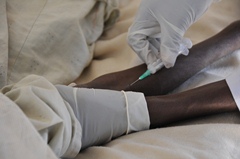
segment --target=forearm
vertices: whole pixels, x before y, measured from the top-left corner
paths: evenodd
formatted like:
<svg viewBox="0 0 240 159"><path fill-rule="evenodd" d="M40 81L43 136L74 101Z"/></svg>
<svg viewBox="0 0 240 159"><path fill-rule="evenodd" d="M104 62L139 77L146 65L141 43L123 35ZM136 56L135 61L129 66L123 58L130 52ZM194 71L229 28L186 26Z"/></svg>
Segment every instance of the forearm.
<svg viewBox="0 0 240 159"><path fill-rule="evenodd" d="M195 74L201 70L219 59L227 55L240 48L240 21L239 21L232 24L222 31L213 37L198 44L192 47L188 56L179 56L174 67L169 69L164 68L155 74L143 80L128 88L128 90L138 91L142 91L146 95L160 95L165 94L174 89L180 85Z"/></svg>
<svg viewBox="0 0 240 159"><path fill-rule="evenodd" d="M183 120L194 118L202 116L211 115L219 113L229 112L234 111L238 111L237 107L226 82L224 81L225 80L213 83L181 93L163 96L158 96L146 97L149 113L151 125L152 128L157 127L165 126L169 124Z"/></svg>
<svg viewBox="0 0 240 159"><path fill-rule="evenodd" d="M240 48L240 21L237 21L229 26L221 32L213 37L198 44L193 47L187 57L183 56L178 57L177 61L174 67L169 69L164 68L153 75L143 80L138 82L132 86L129 85L138 78L147 69L145 65L138 66L130 69L118 72L105 75L100 77L85 85L79 85L79 87L97 88L119 90L124 90L142 92L146 95L160 95L165 94L171 91L180 85L195 74L201 70L215 61L226 55L227 55Z"/></svg>

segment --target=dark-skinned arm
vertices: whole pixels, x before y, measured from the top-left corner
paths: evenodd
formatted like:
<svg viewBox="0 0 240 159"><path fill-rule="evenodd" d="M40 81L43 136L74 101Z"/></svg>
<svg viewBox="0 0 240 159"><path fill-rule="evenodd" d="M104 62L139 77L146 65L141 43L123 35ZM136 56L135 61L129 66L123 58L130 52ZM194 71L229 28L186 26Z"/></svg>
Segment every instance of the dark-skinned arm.
<svg viewBox="0 0 240 159"><path fill-rule="evenodd" d="M225 80L224 80L206 85L187 91L175 94L166 95L162 96L152 96L146 97L148 108L150 118L151 128L161 127L181 121L189 119L222 113L238 111L238 109L227 84Z"/></svg>
<svg viewBox="0 0 240 159"><path fill-rule="evenodd" d="M179 56L176 62L175 66L169 69L164 68L153 75L131 86L129 85L138 78L147 69L145 65L142 65L126 70L101 76L90 82L84 85L79 85L79 87L98 88L104 89L121 90L133 91L142 92L147 96L157 95L161 95L166 94L174 89L191 77L209 65L221 58L234 52L235 50L240 49L240 21L236 21L227 27L216 35L200 43L193 46L188 56Z"/></svg>

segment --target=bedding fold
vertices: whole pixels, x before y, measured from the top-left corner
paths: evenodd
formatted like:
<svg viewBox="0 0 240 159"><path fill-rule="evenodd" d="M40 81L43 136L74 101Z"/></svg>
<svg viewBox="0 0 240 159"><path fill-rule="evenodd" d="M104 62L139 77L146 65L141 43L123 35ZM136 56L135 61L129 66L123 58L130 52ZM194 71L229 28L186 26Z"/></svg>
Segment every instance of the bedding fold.
<svg viewBox="0 0 240 159"><path fill-rule="evenodd" d="M56 156L61 157L65 157L72 158L78 154L80 150L81 146L82 128L79 122L75 116L73 111L70 105L64 101L55 86L53 85L43 77L34 75L31 75L27 77L14 84L6 86L0 91L15 103L20 109L29 122L23 124L28 124L30 123L41 136L46 145L50 147ZM12 143L12 145L31 144L34 146L35 142L34 140L30 140L24 139L21 143L17 141ZM12 124L19 125L16 129L20 129L18 131L24 129L19 122L15 121L15 117L13 117L14 123ZM15 137L20 139L27 138L24 134L20 134L20 137ZM39 147L40 151L44 151L43 147ZM7 128L3 124L1 128ZM4 153L9 154L9 150ZM32 129L28 134L31 134Z"/></svg>
<svg viewBox="0 0 240 159"><path fill-rule="evenodd" d="M1 81L7 80L7 85L18 81L29 74L35 74L40 75L46 78L54 84L69 84L79 76L85 67L87 67L93 56L94 43L101 35L104 29L113 25L113 24L118 17L118 0L112 0L101 1L91 0L84 0L80 1L74 0L67 1L63 0L51 0L53 1L41 0L34 1L26 0L20 2L17 0L3 0L1 6L1 23L0 34L5 34L1 38L4 43L1 47L6 47L0 51L6 57L3 64L6 65L8 61L8 68L4 66L6 74L1 75ZM7 37L7 33L9 33L9 37ZM7 52L6 48L10 48Z"/></svg>
<svg viewBox="0 0 240 159"><path fill-rule="evenodd" d="M0 152L0 158L3 159L11 158L12 159L58 159L49 147L43 140L39 134L19 107L12 101L0 92L0 122L1 132L0 141L1 145Z"/></svg>

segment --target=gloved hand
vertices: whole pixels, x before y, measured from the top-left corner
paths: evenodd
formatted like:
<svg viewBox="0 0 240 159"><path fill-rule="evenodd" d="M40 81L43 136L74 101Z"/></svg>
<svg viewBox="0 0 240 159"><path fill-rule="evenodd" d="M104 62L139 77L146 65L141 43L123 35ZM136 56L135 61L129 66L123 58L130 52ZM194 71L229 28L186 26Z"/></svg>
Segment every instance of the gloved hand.
<svg viewBox="0 0 240 159"><path fill-rule="evenodd" d="M137 14L135 20L132 25L129 29L128 36L128 42L131 47L146 64L148 65L148 69L153 73L165 66L166 68L173 67L175 63L177 56L180 54L188 55L189 50L192 46L191 40L183 37L188 28L196 21L200 18L213 2L220 1L218 0L142 0Z"/></svg>

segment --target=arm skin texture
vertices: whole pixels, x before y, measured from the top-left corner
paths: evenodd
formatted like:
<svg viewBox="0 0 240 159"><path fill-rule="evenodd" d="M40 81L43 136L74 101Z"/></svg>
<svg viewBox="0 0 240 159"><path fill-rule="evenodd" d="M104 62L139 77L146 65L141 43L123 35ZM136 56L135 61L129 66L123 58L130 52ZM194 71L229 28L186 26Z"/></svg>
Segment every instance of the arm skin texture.
<svg viewBox="0 0 240 159"><path fill-rule="evenodd" d="M130 84L138 78L142 73L146 71L146 65L142 65L122 71L101 76L90 82L86 84L76 86L78 87L97 88L101 89L122 90L130 91L143 92L145 96L160 95L166 94L174 89L180 85L195 74L201 70L214 62L219 59L227 55L240 48L240 21L236 21L216 35L198 44L193 46L188 56L179 56L175 65L175 66L169 69L164 68L159 71L155 74L150 76L143 80L139 81L135 85L130 86Z"/></svg>

